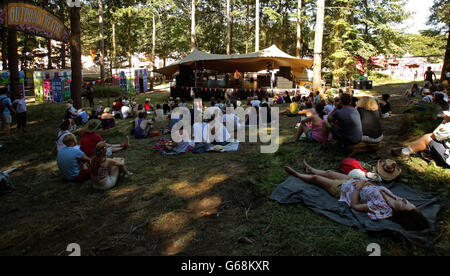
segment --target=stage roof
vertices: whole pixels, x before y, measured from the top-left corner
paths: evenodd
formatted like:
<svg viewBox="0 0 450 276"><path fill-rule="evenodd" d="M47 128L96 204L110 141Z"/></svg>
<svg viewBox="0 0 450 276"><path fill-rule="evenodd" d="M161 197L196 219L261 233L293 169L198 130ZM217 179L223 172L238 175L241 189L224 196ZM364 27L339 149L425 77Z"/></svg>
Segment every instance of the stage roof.
<svg viewBox="0 0 450 276"><path fill-rule="evenodd" d="M226 55L212 54L200 51L196 49L182 60L163 68L157 69L154 71L167 75L171 75L179 71L179 65L193 66L200 63L204 69L217 71L227 73L233 73L237 69L241 72L256 72L267 69L267 64L271 61L273 65L273 69L277 69L281 66L291 67L291 70L294 75L302 74L305 68L311 68L313 64L312 59L302 59L291 56L280 50L277 46L273 45L273 46L255 53L244 54Z"/></svg>

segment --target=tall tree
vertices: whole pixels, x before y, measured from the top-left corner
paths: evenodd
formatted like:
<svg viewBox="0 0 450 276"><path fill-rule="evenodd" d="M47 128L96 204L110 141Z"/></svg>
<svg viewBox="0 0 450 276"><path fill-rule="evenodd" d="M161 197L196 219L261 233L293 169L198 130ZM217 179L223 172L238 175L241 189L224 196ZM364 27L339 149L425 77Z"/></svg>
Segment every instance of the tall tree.
<svg viewBox="0 0 450 276"><path fill-rule="evenodd" d="M300 58L301 54L301 14L302 4L302 0L298 0L297 17L297 36L296 53L296 57L299 58Z"/></svg>
<svg viewBox="0 0 450 276"><path fill-rule="evenodd" d="M247 5L246 22L246 49L245 53L247 54L249 50L249 25L250 9L250 0L247 0Z"/></svg>
<svg viewBox="0 0 450 276"><path fill-rule="evenodd" d="M10 74L10 84L11 96L12 100L16 99L19 94L19 72L18 65L19 59L18 54L17 31L13 29L8 29L7 39L8 47L7 52L8 50L8 62Z"/></svg>
<svg viewBox="0 0 450 276"><path fill-rule="evenodd" d="M231 34L232 30L231 21L231 1L233 0L227 0L226 5L226 9L227 9L226 13L227 19L227 55L230 55L232 50L231 51L232 45L232 39Z"/></svg>
<svg viewBox="0 0 450 276"><path fill-rule="evenodd" d="M1 50L2 60L2 64L3 70L6 70L8 68L8 64L7 47L7 29L3 27L0 27L0 34L2 46Z"/></svg>
<svg viewBox="0 0 450 276"><path fill-rule="evenodd" d="M192 0L191 15L191 52L195 50L197 46L196 29L195 17L196 9L196 0Z"/></svg>
<svg viewBox="0 0 450 276"><path fill-rule="evenodd" d="M322 66L322 44L323 36L324 22L324 18L325 0L317 0L316 26L315 27L314 51L314 56L313 79L313 90L318 92L321 88L321 82L322 76L321 78Z"/></svg>
<svg viewBox="0 0 450 276"><path fill-rule="evenodd" d="M256 0L256 4L255 11L256 9L255 22L255 52L258 52L259 50L260 44L260 0Z"/></svg>
<svg viewBox="0 0 450 276"><path fill-rule="evenodd" d="M81 53L81 34L80 13L81 7L71 7L70 10L70 23L71 30L70 34L71 62L72 75L71 90L72 97L74 104L75 108L82 108L81 93L82 72Z"/></svg>
<svg viewBox="0 0 450 276"><path fill-rule="evenodd" d="M447 78L447 74L450 74L450 0L434 0L433 6L430 8L431 14L428 21L428 25L434 25L434 30L448 35L447 42L446 51L445 51L443 67L441 75L441 79L442 81L446 80L450 81L450 78Z"/></svg>
<svg viewBox="0 0 450 276"><path fill-rule="evenodd" d="M100 46L100 78L102 85L105 79L105 64L104 55L105 51L104 46L104 42L103 23L103 5L102 0L98 0L98 14L99 26Z"/></svg>

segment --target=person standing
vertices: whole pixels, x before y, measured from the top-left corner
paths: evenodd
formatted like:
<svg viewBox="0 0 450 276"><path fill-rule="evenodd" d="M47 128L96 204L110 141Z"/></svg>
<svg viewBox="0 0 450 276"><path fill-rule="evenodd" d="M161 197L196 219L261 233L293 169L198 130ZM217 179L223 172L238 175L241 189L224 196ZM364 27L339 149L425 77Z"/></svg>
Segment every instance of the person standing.
<svg viewBox="0 0 450 276"><path fill-rule="evenodd" d="M17 124L17 128L18 130L22 130L22 132L26 132L25 130L27 119L26 113L27 109L26 104L26 99L22 91L21 93L20 91L19 98L17 99L13 102L13 106L15 107L16 112Z"/></svg>
<svg viewBox="0 0 450 276"><path fill-rule="evenodd" d="M3 128L4 131L7 136L10 136L10 128L12 121L12 116L16 113L13 107L12 106L11 100L8 95L9 93L6 87L2 86L4 87L0 87L0 111Z"/></svg>
<svg viewBox="0 0 450 276"><path fill-rule="evenodd" d="M89 102L90 107L93 108L94 106L94 96L93 85L91 84L87 87L87 91L86 96Z"/></svg>
<svg viewBox="0 0 450 276"><path fill-rule="evenodd" d="M240 81L241 74L240 73L237 68L234 74L234 78L236 86L237 85L239 85Z"/></svg>
<svg viewBox="0 0 450 276"><path fill-rule="evenodd" d="M425 82L427 81L429 82L433 85L436 80L436 76L435 74L431 69L433 68L429 67L428 67L426 72L424 74L424 78ZM433 81L433 77L434 75L434 79Z"/></svg>

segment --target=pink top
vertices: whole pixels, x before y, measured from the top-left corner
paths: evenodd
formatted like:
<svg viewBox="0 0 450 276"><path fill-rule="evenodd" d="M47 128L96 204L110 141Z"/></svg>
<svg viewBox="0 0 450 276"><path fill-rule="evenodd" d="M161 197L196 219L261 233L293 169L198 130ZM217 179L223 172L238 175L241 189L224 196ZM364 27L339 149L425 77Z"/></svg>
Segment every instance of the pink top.
<svg viewBox="0 0 450 276"><path fill-rule="evenodd" d="M312 124L312 128L311 129L312 133L312 137L316 140L320 142L322 141L322 132L323 120L320 120L320 123L316 125L314 124ZM328 140L329 142L332 138L332 134L330 132L328 136Z"/></svg>
<svg viewBox="0 0 450 276"><path fill-rule="evenodd" d="M387 203L383 197L381 193L382 190L391 195L395 198L399 198L394 195L387 189L385 187L372 185L368 185L361 189L360 194L361 202L367 204L369 209L368 216L373 220L380 220L389 218L393 216L393 211ZM359 179L352 179L343 183L341 187L341 196L339 201L346 202L350 207L354 188L353 184Z"/></svg>

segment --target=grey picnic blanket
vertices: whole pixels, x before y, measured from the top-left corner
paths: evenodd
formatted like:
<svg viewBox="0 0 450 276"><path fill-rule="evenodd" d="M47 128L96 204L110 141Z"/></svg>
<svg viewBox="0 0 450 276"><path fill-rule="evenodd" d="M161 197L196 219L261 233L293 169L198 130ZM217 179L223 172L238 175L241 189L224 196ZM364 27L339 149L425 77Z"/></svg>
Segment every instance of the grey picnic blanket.
<svg viewBox="0 0 450 276"><path fill-rule="evenodd" d="M428 248L432 248L435 231L435 226L437 214L447 201L445 197L435 193L426 193L415 190L403 184L393 183L384 186L391 190L395 195L406 198L417 207L430 222L430 228L422 231L407 231L400 225L389 220L385 220L375 221L371 220L367 214L353 210L345 202L340 202L324 190L319 187L309 184L297 178L290 176L274 190L269 198L283 204L303 203L315 212L326 216L336 222L352 227L356 227L360 231L364 233L372 231L383 231L388 230L400 233L412 243Z"/></svg>

